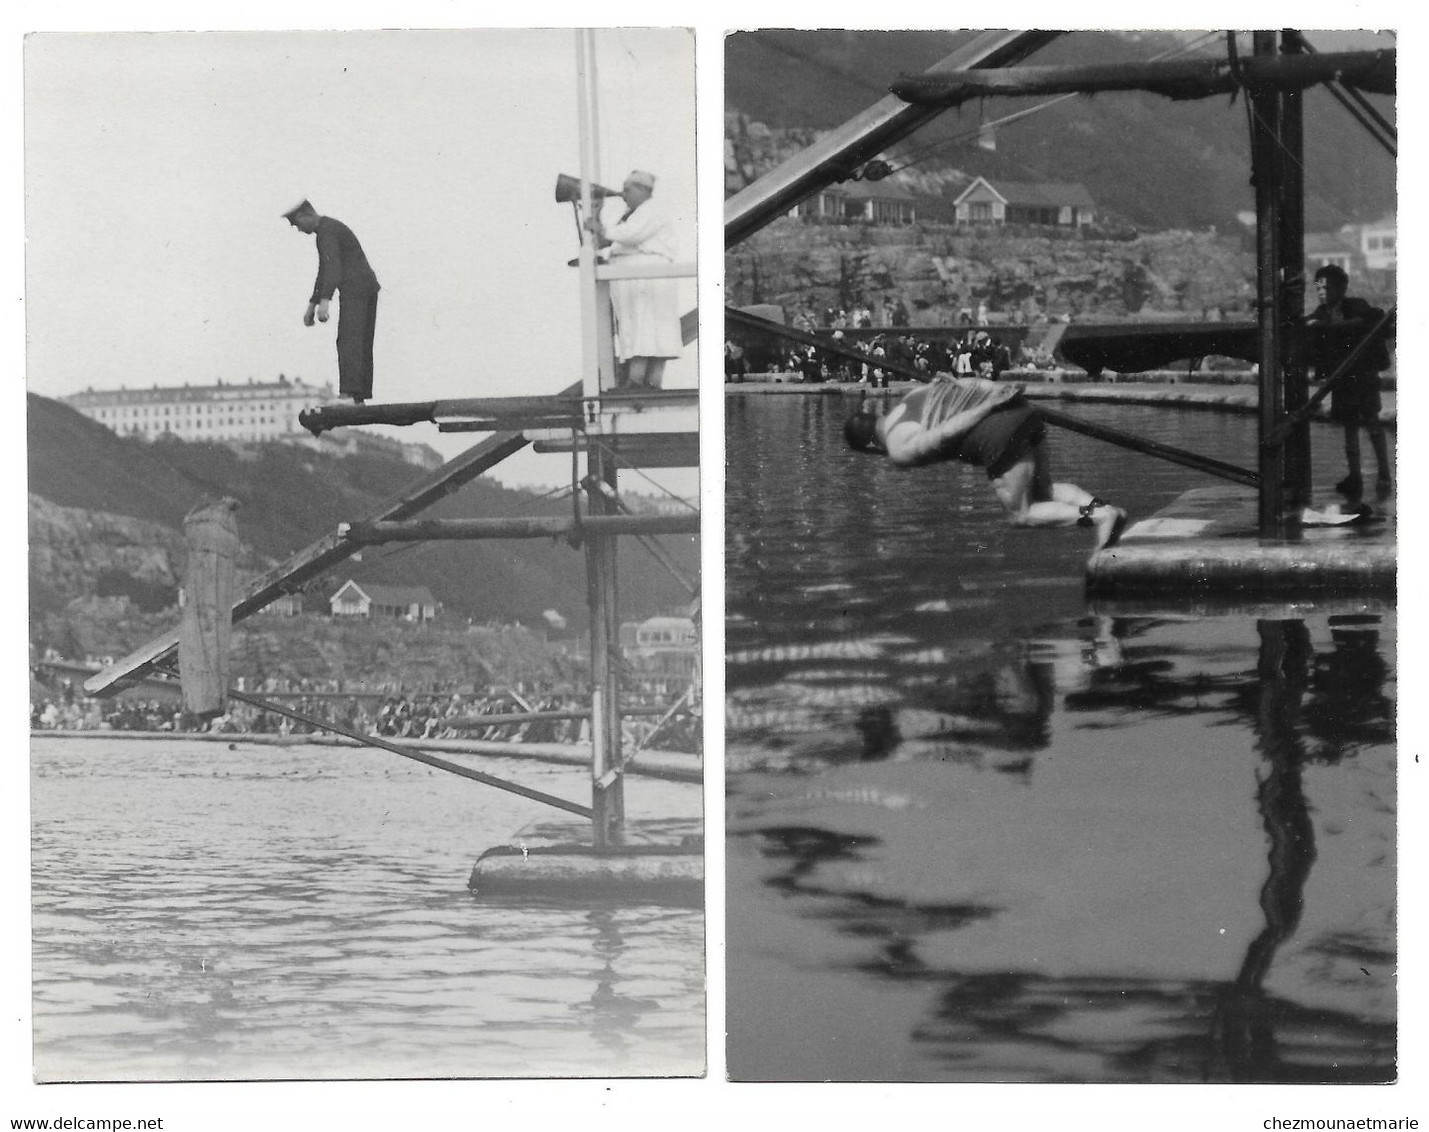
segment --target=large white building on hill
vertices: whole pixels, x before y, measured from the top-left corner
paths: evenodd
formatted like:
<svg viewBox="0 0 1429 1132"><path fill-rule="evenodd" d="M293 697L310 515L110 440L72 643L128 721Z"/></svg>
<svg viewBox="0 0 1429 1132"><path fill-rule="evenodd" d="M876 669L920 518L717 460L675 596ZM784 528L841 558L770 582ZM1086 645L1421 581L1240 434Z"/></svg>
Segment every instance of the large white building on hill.
<svg viewBox="0 0 1429 1132"><path fill-rule="evenodd" d="M73 408L121 435L137 435L153 441L167 434L179 439L206 441L272 440L303 432L297 418L301 411L334 399L331 384L320 387L281 375L277 382L209 385L141 389L89 390L62 399Z"/></svg>
<svg viewBox="0 0 1429 1132"><path fill-rule="evenodd" d="M122 436L136 436L152 441L169 437L187 441L224 443L243 452L250 444L275 441L297 444L338 455L380 454L428 469L442 463L440 455L425 444L413 444L353 428L316 438L308 434L297 420L302 410L334 400L331 384L316 386L281 374L276 382L219 383L212 385L105 390L90 389L61 399L69 406Z"/></svg>

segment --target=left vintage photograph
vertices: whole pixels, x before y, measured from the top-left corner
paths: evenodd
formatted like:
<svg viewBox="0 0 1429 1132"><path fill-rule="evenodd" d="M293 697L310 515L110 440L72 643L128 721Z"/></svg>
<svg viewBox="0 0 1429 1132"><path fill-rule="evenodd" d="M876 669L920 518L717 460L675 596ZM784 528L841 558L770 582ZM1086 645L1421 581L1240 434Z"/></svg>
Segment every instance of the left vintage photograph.
<svg viewBox="0 0 1429 1132"><path fill-rule="evenodd" d="M687 29L30 34L24 51L32 927L34 1080L42 1082L703 1075L706 1036L697 332L694 33Z"/></svg>

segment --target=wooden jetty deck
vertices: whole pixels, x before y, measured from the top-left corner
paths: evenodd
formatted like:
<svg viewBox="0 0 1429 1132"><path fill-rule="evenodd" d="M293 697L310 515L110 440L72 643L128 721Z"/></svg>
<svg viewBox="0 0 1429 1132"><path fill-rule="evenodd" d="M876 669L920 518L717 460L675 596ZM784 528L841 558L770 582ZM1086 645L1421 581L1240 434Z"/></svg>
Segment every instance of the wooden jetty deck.
<svg viewBox="0 0 1429 1132"><path fill-rule="evenodd" d="M1214 596L1238 600L1345 597L1393 601L1396 593L1397 520L1394 496L1363 501L1372 513L1366 520L1343 526L1302 526L1286 539L1265 539L1257 534L1257 495L1251 490L1227 484L1188 491L1166 508L1131 525L1115 547L1095 552L1087 563L1087 589L1090 597ZM1351 506L1331 492L1318 491L1318 508Z"/></svg>

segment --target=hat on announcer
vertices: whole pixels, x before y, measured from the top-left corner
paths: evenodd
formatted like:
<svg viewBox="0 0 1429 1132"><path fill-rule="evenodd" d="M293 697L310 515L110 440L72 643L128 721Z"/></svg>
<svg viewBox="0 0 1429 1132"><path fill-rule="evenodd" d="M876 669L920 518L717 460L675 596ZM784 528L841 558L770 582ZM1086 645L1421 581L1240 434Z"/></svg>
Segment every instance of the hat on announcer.
<svg viewBox="0 0 1429 1132"><path fill-rule="evenodd" d="M648 189L653 189L655 184L655 178L653 174L639 170L635 170L630 173L625 180L627 184L633 184L642 186Z"/></svg>
<svg viewBox="0 0 1429 1132"><path fill-rule="evenodd" d="M283 214L283 218L292 221L296 216L306 214L316 214L316 210L306 198L297 205Z"/></svg>

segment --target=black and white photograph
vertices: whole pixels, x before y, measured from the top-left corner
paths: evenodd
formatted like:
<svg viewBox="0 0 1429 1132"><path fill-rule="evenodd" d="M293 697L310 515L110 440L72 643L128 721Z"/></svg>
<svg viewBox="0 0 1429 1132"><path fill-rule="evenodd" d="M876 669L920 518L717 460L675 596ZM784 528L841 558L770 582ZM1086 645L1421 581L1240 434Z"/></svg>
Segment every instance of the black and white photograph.
<svg viewBox="0 0 1429 1132"><path fill-rule="evenodd" d="M1398 615L1396 32L1393 31L966 31L750 30L725 39L725 667L727 1068L733 1081L1378 1084L1400 1081L1397 915ZM1369 1115L1371 1101L1339 1093L1294 1115Z"/></svg>
<svg viewBox="0 0 1429 1132"><path fill-rule="evenodd" d="M36 1083L410 1079L701 1077L706 1063L694 31L675 26L466 30L34 31L23 38L32 1036Z"/></svg>
<svg viewBox="0 0 1429 1132"><path fill-rule="evenodd" d="M1419 514L1429 471L1398 423L1425 415L1398 323L1422 318L1421 280L1397 265L1424 243L1412 195L1422 163L1421 15L1400 4L1015 7L530 2L512 10L448 0L330 4L23 1L7 10L11 381L0 524L26 534L9 628L12 749L3 818L0 1118L12 1129L111 1132L737 1129L1269 1131L1426 1128L1422 902L1412 867L1425 857Z"/></svg>

